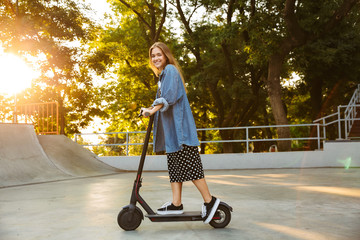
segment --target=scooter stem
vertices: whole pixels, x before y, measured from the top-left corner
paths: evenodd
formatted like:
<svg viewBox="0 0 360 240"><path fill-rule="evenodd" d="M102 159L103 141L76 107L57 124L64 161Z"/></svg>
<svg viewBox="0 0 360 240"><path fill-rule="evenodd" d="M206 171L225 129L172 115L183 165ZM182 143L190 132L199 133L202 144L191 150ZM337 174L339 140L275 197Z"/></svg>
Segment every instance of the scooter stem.
<svg viewBox="0 0 360 240"><path fill-rule="evenodd" d="M152 129L152 127L154 119L154 115L150 116L150 117L148 125L147 130L143 147L142 152L138 169L137 175L137 179L140 179L142 174L144 164L147 150L150 136Z"/></svg>
<svg viewBox="0 0 360 240"><path fill-rule="evenodd" d="M139 191L142 185L142 177L141 179L144 164L147 150L150 136L154 119L154 115L150 116L144 143L137 173L132 192L130 203L130 210L131 212L135 210L136 201L137 202L139 202L148 214L155 214L148 204L144 201L144 199L140 196Z"/></svg>

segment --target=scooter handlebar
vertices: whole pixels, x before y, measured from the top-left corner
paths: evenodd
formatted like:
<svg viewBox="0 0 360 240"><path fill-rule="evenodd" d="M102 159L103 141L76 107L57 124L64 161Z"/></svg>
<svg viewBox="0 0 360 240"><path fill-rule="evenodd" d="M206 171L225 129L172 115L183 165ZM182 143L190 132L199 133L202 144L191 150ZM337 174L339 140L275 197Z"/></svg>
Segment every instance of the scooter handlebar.
<svg viewBox="0 0 360 240"><path fill-rule="evenodd" d="M141 117L143 112L143 109L141 109L139 114L138 117ZM145 112L145 116L147 117L151 115L150 114L149 112Z"/></svg>

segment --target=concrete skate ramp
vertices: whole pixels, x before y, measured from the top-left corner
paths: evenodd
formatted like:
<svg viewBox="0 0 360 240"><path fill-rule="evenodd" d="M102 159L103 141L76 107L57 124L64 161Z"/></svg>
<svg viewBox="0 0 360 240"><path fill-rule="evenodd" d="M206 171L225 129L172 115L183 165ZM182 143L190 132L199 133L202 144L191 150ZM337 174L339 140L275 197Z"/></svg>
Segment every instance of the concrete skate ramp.
<svg viewBox="0 0 360 240"><path fill-rule="evenodd" d="M58 180L72 177L58 169L49 159L42 148L35 133L33 125L21 124L12 124L0 123L0 187L31 183Z"/></svg>
<svg viewBox="0 0 360 240"><path fill-rule="evenodd" d="M39 141L42 147L46 154L53 163L60 169L65 173L74 176L78 177L93 176L110 174L114 173L119 172L119 170L106 164L99 160L97 156L87 149L76 143L70 139L62 135L43 135L38 137Z"/></svg>

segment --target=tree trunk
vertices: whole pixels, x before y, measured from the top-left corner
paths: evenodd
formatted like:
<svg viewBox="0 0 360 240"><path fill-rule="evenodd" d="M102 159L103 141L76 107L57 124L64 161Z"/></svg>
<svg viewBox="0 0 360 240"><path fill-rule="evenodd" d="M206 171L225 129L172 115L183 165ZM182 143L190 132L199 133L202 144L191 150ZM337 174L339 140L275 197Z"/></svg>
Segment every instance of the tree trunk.
<svg viewBox="0 0 360 240"><path fill-rule="evenodd" d="M206 131L201 131L201 140L202 144L201 142L200 147L201 151L200 149L200 154L205 154L206 143L203 143L203 141L206 141Z"/></svg>
<svg viewBox="0 0 360 240"><path fill-rule="evenodd" d="M329 104L329 102L331 102L333 98L337 96L336 92L338 91L341 84L342 83L347 81L343 79L339 79L336 84L332 87L332 89L328 95L328 97L318 104L320 104L320 106L316 116L313 120L319 119L319 118L323 117L325 109L327 109ZM317 142L309 140L308 143L308 147L309 145L310 149L317 149ZM317 135L317 127L315 126L311 128L310 137L316 137ZM314 98L321 98L321 99L323 98L318 96Z"/></svg>
<svg viewBox="0 0 360 240"><path fill-rule="evenodd" d="M268 77L266 83L271 105L276 125L287 125L288 123L287 117L283 106L283 102L281 98L281 92L280 75L282 67L284 61L284 57L279 54L274 54L270 59L269 63L268 72ZM290 138L290 129L287 127L277 127L278 138ZM291 151L291 141L278 141L278 151Z"/></svg>
<svg viewBox="0 0 360 240"><path fill-rule="evenodd" d="M322 96L322 86L323 82L321 78L315 78L313 79L309 79L310 90L310 94L311 112L311 116L312 120L315 120L321 117L322 113L321 114Z"/></svg>
<svg viewBox="0 0 360 240"><path fill-rule="evenodd" d="M279 51L273 54L270 58L268 72L267 87L275 121L277 125L289 124L288 123L286 115L281 98L281 92L280 77L282 66L291 50L301 46L309 42L314 41L325 35L329 32L346 16L356 3L360 2L360 0L344 0L341 6L335 11L330 19L323 25L322 30L319 34L312 34L302 29L298 21L298 17L296 15L295 6L296 0L286 0L284 8L284 18L289 36L282 41L279 45ZM278 149L281 151L289 151L291 148L291 141L278 141ZM278 138L290 138L290 128L278 128Z"/></svg>
<svg viewBox="0 0 360 240"><path fill-rule="evenodd" d="M58 116L59 120L59 124L58 128L60 129L60 134L65 135L65 110L63 101L61 97L61 95L58 100L59 114Z"/></svg>
<svg viewBox="0 0 360 240"><path fill-rule="evenodd" d="M220 133L221 139L224 140L233 140L233 130L221 130ZM235 152L233 150L234 147L232 142L224 142L223 145L223 153L231 153Z"/></svg>

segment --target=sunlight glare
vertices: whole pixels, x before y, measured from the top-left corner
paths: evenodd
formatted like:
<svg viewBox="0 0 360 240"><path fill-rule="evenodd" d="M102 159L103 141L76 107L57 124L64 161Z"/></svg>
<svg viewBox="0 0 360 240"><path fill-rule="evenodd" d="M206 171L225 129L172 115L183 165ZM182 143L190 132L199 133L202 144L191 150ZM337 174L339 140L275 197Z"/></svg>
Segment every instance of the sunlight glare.
<svg viewBox="0 0 360 240"><path fill-rule="evenodd" d="M37 73L31 68L19 57L13 54L4 53L0 53L0 71L1 75L0 80L0 93L9 94L14 94L19 92L31 86L31 81L35 78L40 74Z"/></svg>
<svg viewBox="0 0 360 240"><path fill-rule="evenodd" d="M282 79L281 84L283 86L289 88L295 88L297 84L298 84L300 80L301 82L301 78L296 72L292 72L291 75L291 77L287 79Z"/></svg>
<svg viewBox="0 0 360 240"><path fill-rule="evenodd" d="M254 223L265 228L282 233L286 236L290 236L300 240L311 240L315 239L320 240L327 240L327 237L319 233L303 229L299 229L298 227L291 227L284 225L275 224L271 223L257 222L259 223Z"/></svg>
<svg viewBox="0 0 360 240"><path fill-rule="evenodd" d="M360 190L359 188L347 187L339 187L321 186L299 186L294 188L297 190L300 190L307 191L324 193L328 194L332 194L350 197L360 198Z"/></svg>

